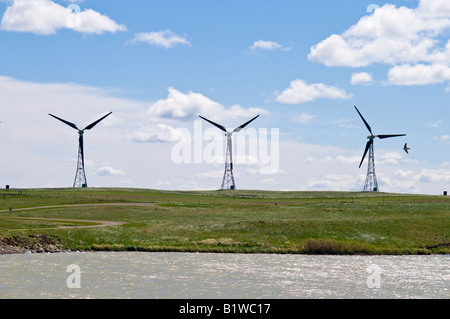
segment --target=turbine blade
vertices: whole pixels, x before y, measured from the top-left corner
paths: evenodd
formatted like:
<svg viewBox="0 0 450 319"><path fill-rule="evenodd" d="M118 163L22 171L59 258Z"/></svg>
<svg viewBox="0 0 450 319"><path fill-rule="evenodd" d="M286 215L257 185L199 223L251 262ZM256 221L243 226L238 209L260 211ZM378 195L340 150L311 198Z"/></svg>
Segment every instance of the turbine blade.
<svg viewBox="0 0 450 319"><path fill-rule="evenodd" d="M77 130L79 130L77 126L74 124L58 117L49 113L49 115L68 125L73 128Z"/></svg>
<svg viewBox="0 0 450 319"><path fill-rule="evenodd" d="M258 117L260 116L258 115L256 116L252 119L247 122L236 128L233 132L239 132L241 130L250 123Z"/></svg>
<svg viewBox="0 0 450 319"><path fill-rule="evenodd" d="M111 112L107 114L101 118L92 123L83 129L85 130L89 130L91 129L101 121L112 113L113 112Z"/></svg>
<svg viewBox="0 0 450 319"><path fill-rule="evenodd" d="M365 124L370 133L373 135L372 131L370 126L359 111L356 106L354 106L356 110Z"/></svg>
<svg viewBox="0 0 450 319"><path fill-rule="evenodd" d="M215 126L222 130L222 131L227 132L225 127L221 125L207 119L201 116L198 116L201 118Z"/></svg>
<svg viewBox="0 0 450 319"><path fill-rule="evenodd" d="M367 142L365 150L361 161L359 167L360 168L362 164L369 149L373 143L373 140L372 139Z"/></svg>
<svg viewBox="0 0 450 319"><path fill-rule="evenodd" d="M377 135L378 138L382 139L389 138L393 137L406 136L406 134L395 134L391 135Z"/></svg>

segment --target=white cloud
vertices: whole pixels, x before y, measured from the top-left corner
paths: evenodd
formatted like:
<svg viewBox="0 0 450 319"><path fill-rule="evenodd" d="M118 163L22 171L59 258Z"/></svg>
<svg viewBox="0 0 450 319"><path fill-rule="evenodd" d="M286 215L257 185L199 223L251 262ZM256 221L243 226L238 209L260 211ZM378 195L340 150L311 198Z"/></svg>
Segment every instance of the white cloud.
<svg viewBox="0 0 450 319"><path fill-rule="evenodd" d="M351 80L351 84L355 85L360 84L369 84L373 81L372 76L370 73L365 72L361 72L359 73L352 73Z"/></svg>
<svg viewBox="0 0 450 319"><path fill-rule="evenodd" d="M377 163L382 164L398 164L399 160L403 158L403 157L400 153L393 151L389 152L384 152L380 154L377 155ZM367 157L366 160L367 162Z"/></svg>
<svg viewBox="0 0 450 319"><path fill-rule="evenodd" d="M55 34L60 29L71 29L78 32L92 34L101 34L105 32L109 32L114 33L118 31L125 31L127 27L118 24L110 18L91 9L76 11L72 11L72 8L80 9L78 5L72 4L67 7L62 6L50 0L14 0L7 8L2 18L1 22L0 29L5 31L28 32L43 35Z"/></svg>
<svg viewBox="0 0 450 319"><path fill-rule="evenodd" d="M446 0L421 0L419 6L418 10L421 15L429 17L446 17L450 16L450 2Z"/></svg>
<svg viewBox="0 0 450 319"><path fill-rule="evenodd" d="M260 108L253 108L245 109L238 105L234 105L227 109L222 105L199 93L191 92L184 93L179 91L174 88L168 88L168 97L164 99L161 99L151 105L147 112L148 118L162 118L185 119L200 115L204 116L211 120L245 118L255 116L259 114L268 114L268 111Z"/></svg>
<svg viewBox="0 0 450 319"><path fill-rule="evenodd" d="M445 0L421 0L417 8L397 7L391 4L387 4L374 10L373 14L362 17L358 22L341 34L333 34L311 48L308 57L311 61L319 62L329 66L363 67L378 63L394 66L389 73L389 82L398 85L418 85L438 83L449 80L450 52L450 43L444 36L450 29L450 21L449 2ZM442 39L448 41L443 43Z"/></svg>
<svg viewBox="0 0 450 319"><path fill-rule="evenodd" d="M260 181L261 184L271 185L275 185L279 183L274 179L272 178L267 178Z"/></svg>
<svg viewBox="0 0 450 319"><path fill-rule="evenodd" d="M341 156L337 156L336 161L339 163L354 165L359 164L361 160L361 157L359 156L345 156L339 155Z"/></svg>
<svg viewBox="0 0 450 319"><path fill-rule="evenodd" d="M396 66L390 69L388 73L388 80L391 84L402 85L419 85L434 84L439 83L450 80L450 66L439 64L423 65L425 64L418 64L414 65L407 64Z"/></svg>
<svg viewBox="0 0 450 319"><path fill-rule="evenodd" d="M304 112L302 112L302 113L294 118L294 121L303 124L310 124L315 118L315 116Z"/></svg>
<svg viewBox="0 0 450 319"><path fill-rule="evenodd" d="M261 52L268 52L278 50L284 51L288 51L292 48L288 47L284 47L278 43L273 41L272 41L259 40L254 42L252 46L247 50L249 53L253 53L255 54Z"/></svg>
<svg viewBox="0 0 450 319"><path fill-rule="evenodd" d="M275 42L271 41L258 40L257 42L256 40L250 49L258 49L270 51L270 50L274 50L282 48L283 47L279 44Z"/></svg>
<svg viewBox="0 0 450 319"><path fill-rule="evenodd" d="M180 140L183 135L180 129L176 129L169 125L159 123L154 127L150 127L150 129L142 130L140 131L136 131L131 134L131 139L132 141L145 143L150 142L175 142Z"/></svg>
<svg viewBox="0 0 450 319"><path fill-rule="evenodd" d="M399 169L401 170L396 170L394 173L394 177L396 177L398 179L405 180L409 180L413 178L415 174L413 171L409 170L405 170Z"/></svg>
<svg viewBox="0 0 450 319"><path fill-rule="evenodd" d="M191 125L187 121L197 120L202 121L198 116L200 115L214 121L218 121L220 124L225 125L222 121L249 119L257 115L268 114L267 110L260 108L244 108L238 105L234 105L227 108L221 104L212 100L204 95L190 91L184 93L179 91L174 88L168 88L168 96L153 103L135 120L138 123L128 135L132 141L140 143L165 142L170 143L181 141L188 143L187 139L191 137L187 127ZM237 126L243 122L239 122L232 124Z"/></svg>
<svg viewBox="0 0 450 319"><path fill-rule="evenodd" d="M443 184L450 183L450 170L440 169L422 169L420 173L415 175L414 177L414 181L418 182L431 183L439 183Z"/></svg>
<svg viewBox="0 0 450 319"><path fill-rule="evenodd" d="M439 121L428 123L426 125L427 127L432 128L438 128L442 126L443 122L442 120L437 120Z"/></svg>
<svg viewBox="0 0 450 319"><path fill-rule="evenodd" d="M343 191L351 189L353 190L359 188L361 184L360 180L354 176L342 174L328 174L324 176L324 179L313 179L308 182L308 186L312 189L317 190L323 190L325 189L331 191Z"/></svg>
<svg viewBox="0 0 450 319"><path fill-rule="evenodd" d="M146 43L155 46L165 48L172 48L178 45L188 45L192 44L185 38L169 30L165 30L163 31L143 33L139 33L135 34L134 38L127 43L131 43L129 44Z"/></svg>
<svg viewBox="0 0 450 319"><path fill-rule="evenodd" d="M172 185L173 184L169 181L161 181L160 183L159 181L157 185L159 186L166 187L171 187Z"/></svg>
<svg viewBox="0 0 450 319"><path fill-rule="evenodd" d="M290 83L290 87L285 90L276 96L276 100L279 102L289 104L296 104L313 101L319 98L336 99L347 99L351 97L351 95L349 95L342 89L332 86L326 85L322 83L318 83L308 84L304 81L300 79L296 79Z"/></svg>
<svg viewBox="0 0 450 319"><path fill-rule="evenodd" d="M120 176L124 175L124 172L120 170L115 169L109 166L105 166L98 169L97 170L95 173L97 176Z"/></svg>
<svg viewBox="0 0 450 319"><path fill-rule="evenodd" d="M223 177L224 173L224 171L222 170L217 170L215 171L211 171L200 173L196 173L194 176L194 177L199 178L208 178L219 179Z"/></svg>
<svg viewBox="0 0 450 319"><path fill-rule="evenodd" d="M442 136L441 136L440 140L445 143L450 143L450 136L448 135L444 135Z"/></svg>

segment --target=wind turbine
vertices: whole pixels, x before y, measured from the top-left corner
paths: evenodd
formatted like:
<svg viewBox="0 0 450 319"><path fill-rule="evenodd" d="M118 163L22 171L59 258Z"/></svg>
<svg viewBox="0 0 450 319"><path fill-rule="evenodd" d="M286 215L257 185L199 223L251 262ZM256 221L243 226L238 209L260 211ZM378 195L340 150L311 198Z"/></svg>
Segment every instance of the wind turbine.
<svg viewBox="0 0 450 319"><path fill-rule="evenodd" d="M258 115L252 119L236 128L232 132L228 132L225 127L201 116L198 116L201 118L215 126L221 130L224 131L227 138L227 148L225 164L225 170L221 187L222 190L227 189L235 189L235 183L233 175L232 147L232 134L240 131L246 126L258 117L260 116Z"/></svg>
<svg viewBox="0 0 450 319"><path fill-rule="evenodd" d="M361 161L359 167L361 167L367 153L369 150L369 158L367 174L365 183L363 191L379 191L378 185L375 173L374 152L374 148L373 146L375 138L383 139L402 136L406 136L406 134L401 134L379 135L374 135L370 126L359 111L356 106L354 106L364 123L370 133L368 137L368 141L366 145L364 153Z"/></svg>
<svg viewBox="0 0 450 319"><path fill-rule="evenodd" d="M111 112L90 124L83 129L80 129L74 124L58 117L49 113L49 115L55 118L73 128L78 130L79 138L79 143L78 158L77 169L74 182L73 187L87 187L87 183L84 166L84 150L83 139L84 131L92 129L96 125L101 121L111 114Z"/></svg>

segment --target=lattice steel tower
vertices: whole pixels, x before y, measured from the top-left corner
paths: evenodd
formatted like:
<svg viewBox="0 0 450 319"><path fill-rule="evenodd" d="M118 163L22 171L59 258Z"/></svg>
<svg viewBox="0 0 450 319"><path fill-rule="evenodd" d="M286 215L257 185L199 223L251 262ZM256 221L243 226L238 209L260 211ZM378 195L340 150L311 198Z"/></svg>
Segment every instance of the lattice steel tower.
<svg viewBox="0 0 450 319"><path fill-rule="evenodd" d="M87 187L87 183L85 171L84 166L84 160L83 139L83 131L79 131L79 143L78 154L77 169L74 181L73 187Z"/></svg>
<svg viewBox="0 0 450 319"><path fill-rule="evenodd" d="M227 189L231 189L231 190L235 189L235 183L233 173L232 151L232 141L231 136L232 135L227 132L227 149L226 154L225 169L221 187L222 190Z"/></svg>
<svg viewBox="0 0 450 319"><path fill-rule="evenodd" d="M57 119L71 127L78 130L79 137L78 158L77 165L77 169L74 181L73 187L87 187L87 183L85 171L84 166L84 146L83 139L84 131L92 129L96 125L105 118L113 112L111 112L106 115L85 127L84 129L80 129L74 124L58 117L54 115L50 114L49 115Z"/></svg>
<svg viewBox="0 0 450 319"><path fill-rule="evenodd" d="M233 173L232 147L232 134L238 132L258 117L260 116L258 115L253 118L247 122L238 127L231 132L228 132L225 127L221 125L207 119L201 116L198 116L215 126L224 131L227 138L227 147L225 163L225 170L222 182L221 189L223 190L227 189L231 189L231 190L235 189L235 183Z"/></svg>
<svg viewBox="0 0 450 319"><path fill-rule="evenodd" d="M363 191L366 192L374 191L378 191L378 186L375 170L374 153L373 138L369 148L368 163L368 165L367 174Z"/></svg>

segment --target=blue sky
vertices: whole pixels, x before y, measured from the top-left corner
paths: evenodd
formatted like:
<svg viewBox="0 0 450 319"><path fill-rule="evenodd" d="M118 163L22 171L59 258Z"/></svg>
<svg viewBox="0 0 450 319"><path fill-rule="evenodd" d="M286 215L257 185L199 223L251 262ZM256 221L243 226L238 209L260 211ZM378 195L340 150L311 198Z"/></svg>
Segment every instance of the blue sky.
<svg viewBox="0 0 450 319"><path fill-rule="evenodd" d="M256 0L234 1L179 0L175 1L99 1L1 0L0 5L0 110L2 154L0 183L14 187L63 187L72 185L76 167L77 133L47 115L51 113L82 126L113 110L113 115L85 135L86 171L89 186L115 186L172 189L218 189L223 173L223 158L216 154L215 162L175 163L172 150L190 133L194 148L195 127L214 130L208 123L199 121L199 114L231 128L238 126L257 114L262 114L251 126L259 135L260 129L279 130L275 171L263 173L264 159L258 157L249 163L235 161L236 188L280 190L362 190L367 162L358 169L368 133L353 106L357 106L376 134L406 133L406 137L375 141L376 170L381 191L438 194L450 187L450 138L448 101L450 96L450 4L447 0L359 1ZM408 155L401 149L406 141L412 149ZM258 134L249 144L261 142Z"/></svg>

